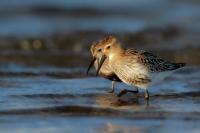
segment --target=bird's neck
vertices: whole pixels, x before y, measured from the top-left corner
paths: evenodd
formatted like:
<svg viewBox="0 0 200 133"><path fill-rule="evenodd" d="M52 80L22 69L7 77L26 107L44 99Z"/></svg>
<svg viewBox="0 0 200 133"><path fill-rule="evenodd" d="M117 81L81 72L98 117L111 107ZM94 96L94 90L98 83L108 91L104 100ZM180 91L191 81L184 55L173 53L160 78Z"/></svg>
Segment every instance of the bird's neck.
<svg viewBox="0 0 200 133"><path fill-rule="evenodd" d="M109 57L109 62L113 62L114 60L114 62L118 60L120 60L124 53L124 50L122 49L118 50L117 50L114 52L109 54L108 59Z"/></svg>

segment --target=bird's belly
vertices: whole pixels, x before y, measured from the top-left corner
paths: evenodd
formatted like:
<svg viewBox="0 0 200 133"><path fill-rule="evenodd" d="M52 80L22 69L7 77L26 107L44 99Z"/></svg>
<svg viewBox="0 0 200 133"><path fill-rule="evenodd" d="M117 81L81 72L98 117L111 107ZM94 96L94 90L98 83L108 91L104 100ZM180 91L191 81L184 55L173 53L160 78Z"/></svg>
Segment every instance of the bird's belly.
<svg viewBox="0 0 200 133"><path fill-rule="evenodd" d="M146 68L142 66L139 64L135 64L130 67L130 65L125 65L120 67L116 67L113 69L119 78L125 83L129 85L133 85L140 88L147 88L148 85L150 80L148 79L149 75L149 74Z"/></svg>

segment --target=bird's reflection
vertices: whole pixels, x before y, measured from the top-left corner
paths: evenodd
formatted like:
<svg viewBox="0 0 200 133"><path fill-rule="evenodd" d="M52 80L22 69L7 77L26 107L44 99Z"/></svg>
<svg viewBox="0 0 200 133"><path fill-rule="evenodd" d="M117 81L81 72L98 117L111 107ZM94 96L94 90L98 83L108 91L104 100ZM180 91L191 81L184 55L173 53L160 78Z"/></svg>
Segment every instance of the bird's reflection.
<svg viewBox="0 0 200 133"><path fill-rule="evenodd" d="M110 122L107 123L98 130L99 132L114 133L122 133L120 132L131 133L129 132L134 133L144 133L145 131L145 130L139 127L133 125L131 126L123 125L123 124L121 125Z"/></svg>
<svg viewBox="0 0 200 133"><path fill-rule="evenodd" d="M127 93L127 94L120 97L116 95L118 94L107 94L99 96L96 97L96 103L98 106L114 108L132 108L137 107L135 108L140 107L149 107L150 105L149 101L143 99L142 96L142 95L130 93Z"/></svg>

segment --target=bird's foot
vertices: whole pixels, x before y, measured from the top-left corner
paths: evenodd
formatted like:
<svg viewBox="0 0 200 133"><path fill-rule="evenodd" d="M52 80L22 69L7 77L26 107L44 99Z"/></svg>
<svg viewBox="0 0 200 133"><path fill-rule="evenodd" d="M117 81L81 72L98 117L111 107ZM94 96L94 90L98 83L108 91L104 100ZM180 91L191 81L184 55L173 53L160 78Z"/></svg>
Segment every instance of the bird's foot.
<svg viewBox="0 0 200 133"><path fill-rule="evenodd" d="M148 90L145 90L144 98L148 101L149 99L149 94Z"/></svg>
<svg viewBox="0 0 200 133"><path fill-rule="evenodd" d="M150 106L149 101L150 100L145 100L145 104L147 108L148 107Z"/></svg>
<svg viewBox="0 0 200 133"><path fill-rule="evenodd" d="M140 92L137 90L129 90L129 92L137 94L138 93Z"/></svg>
<svg viewBox="0 0 200 133"><path fill-rule="evenodd" d="M146 94L144 98L146 99L144 100L149 100L149 96L147 95Z"/></svg>
<svg viewBox="0 0 200 133"><path fill-rule="evenodd" d="M136 90L129 90L125 89L121 91L118 95L118 97L122 97L120 96L124 95L128 92L135 93L136 94L140 91Z"/></svg>
<svg viewBox="0 0 200 133"><path fill-rule="evenodd" d="M112 90L106 91L109 93L114 93L114 89L110 89Z"/></svg>
<svg viewBox="0 0 200 133"><path fill-rule="evenodd" d="M121 91L117 96L120 97L123 95L124 95L129 91L125 89Z"/></svg>
<svg viewBox="0 0 200 133"><path fill-rule="evenodd" d="M149 95L148 90L146 90L144 95L145 101L146 108L147 107L149 107Z"/></svg>

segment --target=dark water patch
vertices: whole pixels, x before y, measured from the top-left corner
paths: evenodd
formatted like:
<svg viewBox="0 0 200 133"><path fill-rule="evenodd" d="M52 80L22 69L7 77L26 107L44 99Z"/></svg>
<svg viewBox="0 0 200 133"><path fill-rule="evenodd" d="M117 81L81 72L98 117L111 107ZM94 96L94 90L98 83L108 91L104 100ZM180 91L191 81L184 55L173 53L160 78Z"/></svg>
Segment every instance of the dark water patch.
<svg viewBox="0 0 200 133"><path fill-rule="evenodd" d="M179 93L175 94L177 93L165 94L167 93L163 94L156 94L151 96L151 97L156 98L171 98L169 99L174 98L181 98L194 97L195 98L196 97L200 97L200 91L196 91L194 92L185 92Z"/></svg>
<svg viewBox="0 0 200 133"><path fill-rule="evenodd" d="M198 120L200 119L199 114L198 112L185 113L181 112L161 112L155 111L157 112L152 112L151 110L147 111L135 111L133 112L121 111L113 109L108 109L92 107L88 107L72 106L59 106L57 107L53 107L37 109L28 109L20 110L4 111L0 111L0 115L51 115L70 116L96 116L105 117L103 116L112 117L134 119L161 119L172 118L176 119L193 120Z"/></svg>
<svg viewBox="0 0 200 133"><path fill-rule="evenodd" d="M55 78L65 79L68 78L78 78L84 77L86 76L82 76L80 75L85 75L81 72L77 73L73 73L72 75L72 73L68 73L64 72L56 73L52 72L51 74L51 72L47 73L49 72L45 73L46 72L42 73L26 72L0 72L0 75L4 77L10 77L14 76L17 77L15 76L24 77L32 77L41 76L45 76Z"/></svg>
<svg viewBox="0 0 200 133"><path fill-rule="evenodd" d="M34 94L30 95L32 94L28 95L10 95L10 97L19 98L25 98L38 99L36 98L42 99L40 98L47 99L62 99L77 98L82 98L80 97L90 98L92 99L98 97L96 96L100 96L104 94L99 94L93 93L95 94L75 94L77 95L69 94Z"/></svg>

